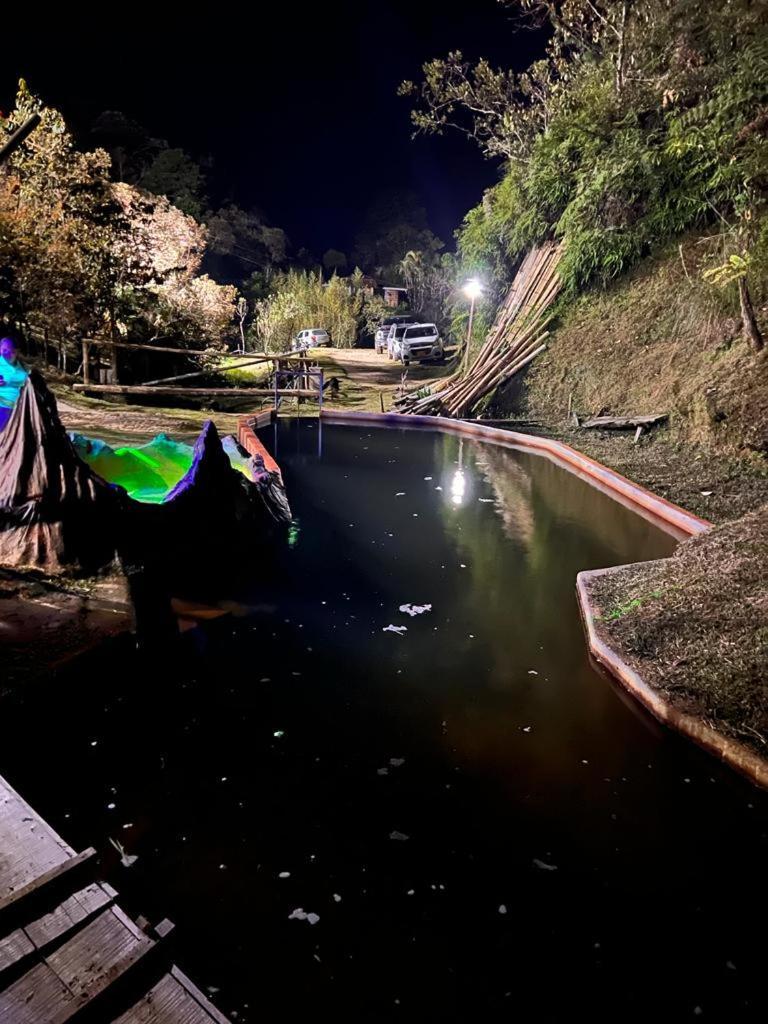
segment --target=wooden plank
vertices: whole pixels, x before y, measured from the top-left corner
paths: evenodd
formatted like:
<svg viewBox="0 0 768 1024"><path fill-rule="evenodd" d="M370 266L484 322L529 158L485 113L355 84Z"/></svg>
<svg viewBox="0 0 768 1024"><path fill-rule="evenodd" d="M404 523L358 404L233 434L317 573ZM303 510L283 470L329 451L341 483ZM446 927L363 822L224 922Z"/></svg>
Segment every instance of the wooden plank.
<svg viewBox="0 0 768 1024"><path fill-rule="evenodd" d="M22 798L4 778L0 777L0 910L16 900L37 883L39 879L52 869L73 857L74 851Z"/></svg>
<svg viewBox="0 0 768 1024"><path fill-rule="evenodd" d="M134 965L157 944L140 930L117 906L104 911L93 921L0 994L0 1021L15 1024L64 1024Z"/></svg>
<svg viewBox="0 0 768 1024"><path fill-rule="evenodd" d="M153 353L181 354L190 356L217 355L224 354L223 350L208 349L202 350L132 343L115 341L103 339L86 338L85 341L92 345L114 349L118 348Z"/></svg>
<svg viewBox="0 0 768 1024"><path fill-rule="evenodd" d="M137 1003L113 1022L113 1024L231 1024L175 965L169 974L164 975L156 985Z"/></svg>
<svg viewBox="0 0 768 1024"><path fill-rule="evenodd" d="M45 947L91 917L99 910L110 904L116 895L115 891L111 886L94 883L80 890L67 898L52 911L32 922L16 929L0 941L0 972Z"/></svg>
<svg viewBox="0 0 768 1024"><path fill-rule="evenodd" d="M80 890L65 900L51 912L24 927L24 932L36 949L42 949L53 941L92 916L99 910L107 906L112 902L114 891L97 883L93 883Z"/></svg>
<svg viewBox="0 0 768 1024"><path fill-rule="evenodd" d="M668 414L653 414L651 415L643 415L622 417L606 416L594 417L582 422L581 427L587 429L591 428L604 429L631 429L639 427L651 427L668 419Z"/></svg>
<svg viewBox="0 0 768 1024"><path fill-rule="evenodd" d="M0 941L0 973L36 950L22 928L18 928Z"/></svg>
<svg viewBox="0 0 768 1024"><path fill-rule="evenodd" d="M25 884L21 885L0 900L0 912L11 905L36 893L60 879L65 875L84 864L96 856L96 851L92 847L68 858L46 871L34 877Z"/></svg>
<svg viewBox="0 0 768 1024"><path fill-rule="evenodd" d="M219 373L230 372L251 365L266 362L262 357L257 357L238 363L234 363L229 365L212 367L208 369L142 382L144 386L166 385L181 380L196 378Z"/></svg>
<svg viewBox="0 0 768 1024"><path fill-rule="evenodd" d="M153 345L148 343L144 344L121 342L104 339L87 338L82 340L89 344L113 349L119 348L150 353L158 353L178 354L192 356L214 356L233 355L234 353L220 349L206 349L200 350L196 349ZM294 352L285 352L272 355L266 353L259 356L248 356L248 358L265 362L269 362L280 359L306 360L307 357Z"/></svg>
<svg viewBox="0 0 768 1024"><path fill-rule="evenodd" d="M318 394L317 389L290 389L226 387L210 388L193 388L135 385L83 384L74 384L73 391L104 394L165 396L172 397L271 397L275 395L289 397L301 397L317 399Z"/></svg>
<svg viewBox="0 0 768 1024"><path fill-rule="evenodd" d="M65 1024L77 1010L78 1005L73 996L51 968L44 962L32 968L18 981L0 995L0 1020L9 1024Z"/></svg>

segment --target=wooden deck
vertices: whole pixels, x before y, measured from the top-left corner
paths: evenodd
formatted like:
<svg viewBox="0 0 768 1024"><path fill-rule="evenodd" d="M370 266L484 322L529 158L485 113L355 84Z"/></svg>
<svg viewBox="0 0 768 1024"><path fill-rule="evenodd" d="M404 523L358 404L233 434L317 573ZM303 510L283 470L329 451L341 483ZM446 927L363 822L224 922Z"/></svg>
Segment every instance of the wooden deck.
<svg viewBox="0 0 768 1024"><path fill-rule="evenodd" d="M169 959L167 937L173 926L165 920L155 929L139 926L114 902L118 894L108 884L95 878L96 853L92 848L77 854L0 776L0 1024L63 1024L80 1020L119 1024L230 1024L227 1020Z"/></svg>

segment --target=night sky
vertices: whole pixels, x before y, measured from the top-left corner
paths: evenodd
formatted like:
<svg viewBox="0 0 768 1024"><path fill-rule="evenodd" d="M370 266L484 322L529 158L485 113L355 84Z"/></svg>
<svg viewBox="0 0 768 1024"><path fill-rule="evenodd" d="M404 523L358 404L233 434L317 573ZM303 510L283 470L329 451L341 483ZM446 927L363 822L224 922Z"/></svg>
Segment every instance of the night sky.
<svg viewBox="0 0 768 1024"><path fill-rule="evenodd" d="M212 158L208 189L215 203L228 199L260 209L272 223L287 230L294 248L304 245L320 255L329 246L348 252L366 210L379 193L392 189L412 189L426 210L433 230L448 242L463 216L498 177L498 164L485 160L477 147L459 136L411 139L410 101L396 96L397 85L406 77L417 81L423 61L459 48L471 59L486 56L496 64L524 68L542 48L541 36L516 30L497 0L475 0L464 6L429 0L386 0L376 3L340 1L327 6L278 2L243 13L231 4L189 6L183 15L160 15L136 4L124 8L104 5L85 15L48 14L32 23L5 17L0 75L0 110L10 108L19 76L48 103L59 108L84 139L94 118L104 110L119 110L143 124L152 136L164 138L198 158Z"/></svg>

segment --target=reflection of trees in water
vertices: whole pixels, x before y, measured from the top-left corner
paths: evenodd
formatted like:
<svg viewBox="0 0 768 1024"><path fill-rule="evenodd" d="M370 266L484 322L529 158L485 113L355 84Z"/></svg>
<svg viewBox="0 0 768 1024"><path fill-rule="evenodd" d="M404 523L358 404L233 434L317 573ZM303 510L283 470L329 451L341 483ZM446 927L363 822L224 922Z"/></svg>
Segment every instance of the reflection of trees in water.
<svg viewBox="0 0 768 1024"><path fill-rule="evenodd" d="M455 695L456 706L443 709L453 719L452 742L472 757L504 759L504 745L526 722L547 723L546 745L539 734L534 755L541 770L556 763L578 764L583 754L584 736L610 727L616 713L615 698L590 670L575 598L575 577L579 570L665 555L674 543L653 526L573 474L542 456L465 441L462 460L468 478L467 499L456 508L447 499L442 508L445 530L466 570L462 575L452 640L474 690L471 702L464 693ZM456 471L459 449L457 438L446 438L442 450L445 481ZM493 494L494 506L477 499ZM464 640L464 627L475 639Z"/></svg>
<svg viewBox="0 0 768 1024"><path fill-rule="evenodd" d="M519 543L528 549L533 541L535 526L532 499L532 482L530 472L508 452L498 448L488 447L481 447L476 450L475 461L493 491L496 501L494 506L502 520L504 532L508 538Z"/></svg>

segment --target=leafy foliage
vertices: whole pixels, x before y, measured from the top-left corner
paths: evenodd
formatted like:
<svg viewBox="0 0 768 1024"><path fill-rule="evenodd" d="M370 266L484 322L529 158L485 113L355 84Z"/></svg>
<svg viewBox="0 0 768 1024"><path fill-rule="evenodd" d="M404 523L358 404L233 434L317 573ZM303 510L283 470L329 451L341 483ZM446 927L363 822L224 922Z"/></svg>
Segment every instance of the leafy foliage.
<svg viewBox="0 0 768 1024"><path fill-rule="evenodd" d="M234 314L235 288L220 286L199 272L206 244L206 229L165 198L110 179L110 159L103 149L88 153L78 151L61 115L32 96L21 82L15 110L0 125L0 134L10 133L34 111L41 113L42 123L14 155L0 181L0 289L5 319L47 330L57 339L118 330L139 339L161 334L187 335L190 340L222 341Z"/></svg>
<svg viewBox="0 0 768 1024"><path fill-rule="evenodd" d="M507 278L523 250L553 235L567 240L567 254L560 270L570 291L592 282L604 284L626 271L658 243L688 230L712 226L733 236L730 250L743 253L754 242L768 188L768 41L765 34L768 0L736 0L717 6L702 0L511 0L506 6L550 28L552 35L546 60L535 64L522 75L492 70L483 62L472 68L458 53L426 65L423 85L403 89L420 103L413 116L417 130L437 132L455 127L477 140L487 154L508 159L504 177L467 216L458 240L463 260L484 263L496 279Z"/></svg>
<svg viewBox="0 0 768 1024"><path fill-rule="evenodd" d="M335 275L325 282L319 273L291 270L274 277L271 284L271 294L256 304L255 333L265 351L280 352L289 350L292 338L300 331L312 327L323 328L329 332L333 344L340 347L351 347L356 341L364 305L362 286L363 275L358 271L350 278L341 278Z"/></svg>

